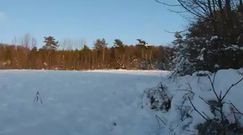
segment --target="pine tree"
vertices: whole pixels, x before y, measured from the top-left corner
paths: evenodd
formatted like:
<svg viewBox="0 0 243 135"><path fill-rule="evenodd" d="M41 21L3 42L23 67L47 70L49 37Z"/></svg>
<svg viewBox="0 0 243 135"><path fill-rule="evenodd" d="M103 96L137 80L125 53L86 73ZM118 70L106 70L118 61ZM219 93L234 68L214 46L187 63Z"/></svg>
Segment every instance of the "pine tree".
<svg viewBox="0 0 243 135"><path fill-rule="evenodd" d="M114 47L124 47L124 46L123 42L119 39L115 39L114 42Z"/></svg>
<svg viewBox="0 0 243 135"><path fill-rule="evenodd" d="M105 39L104 38L102 39L97 39L94 45L94 47L97 52L97 59L99 62L98 61L98 66L99 68L104 67L105 63L105 56L107 48L107 45L109 44L107 44Z"/></svg>
<svg viewBox="0 0 243 135"><path fill-rule="evenodd" d="M57 49L59 45L58 46L58 41L56 41L54 37L50 36L46 37L44 37L44 43L45 43L43 47L43 49L50 50L56 50Z"/></svg>

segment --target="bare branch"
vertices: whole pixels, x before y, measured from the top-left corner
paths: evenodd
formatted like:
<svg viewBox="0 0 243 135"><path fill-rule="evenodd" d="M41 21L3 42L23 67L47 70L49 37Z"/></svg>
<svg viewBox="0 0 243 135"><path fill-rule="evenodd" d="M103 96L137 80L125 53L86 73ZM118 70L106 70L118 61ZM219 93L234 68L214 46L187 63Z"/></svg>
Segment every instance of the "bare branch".
<svg viewBox="0 0 243 135"><path fill-rule="evenodd" d="M240 114L243 115L243 113L238 110L236 106L235 108L235 105L232 103L230 103L235 110Z"/></svg>
<svg viewBox="0 0 243 135"><path fill-rule="evenodd" d="M188 85L189 89L189 91L193 92L192 91L192 88L189 82L185 83Z"/></svg>
<svg viewBox="0 0 243 135"><path fill-rule="evenodd" d="M198 97L204 102L210 106L212 105L207 102L209 101L207 101L200 96ZM214 109L218 111L221 111L219 109L215 107Z"/></svg>
<svg viewBox="0 0 243 135"><path fill-rule="evenodd" d="M224 95L221 99L223 100L233 87L240 83L243 79L243 76L242 78L237 81L237 82L233 84L229 87Z"/></svg>
<svg viewBox="0 0 243 135"><path fill-rule="evenodd" d="M202 113L195 107L190 98L188 98L189 101L195 111L203 118L208 121L209 120L206 116L202 115L204 114Z"/></svg>
<svg viewBox="0 0 243 135"><path fill-rule="evenodd" d="M199 8L201 8L206 14L207 12L207 11L205 7L202 7L206 5L203 3L203 2L195 0L192 1L195 2Z"/></svg>
<svg viewBox="0 0 243 135"><path fill-rule="evenodd" d="M166 126L167 125L165 121L164 121L157 115L155 115L155 119L156 118L158 122L160 127L162 127L159 121L160 121Z"/></svg>
<svg viewBox="0 0 243 135"><path fill-rule="evenodd" d="M196 8L189 8L186 4L185 6L184 1L180 0L177 0L178 2L181 6L182 7L187 11L192 14L200 18L206 18L204 16L199 13L195 11L192 10Z"/></svg>
<svg viewBox="0 0 243 135"><path fill-rule="evenodd" d="M213 85L215 82L215 80L217 72L214 74L213 75Z"/></svg>
<svg viewBox="0 0 243 135"><path fill-rule="evenodd" d="M181 33L188 31L186 30L176 31L172 31L164 30L166 32L170 34Z"/></svg>
<svg viewBox="0 0 243 135"><path fill-rule="evenodd" d="M169 11L179 14L185 13L188 12L184 10L182 11L177 11L172 9L168 9Z"/></svg>
<svg viewBox="0 0 243 135"><path fill-rule="evenodd" d="M210 106L210 104L204 99L200 96L199 97L200 99Z"/></svg>
<svg viewBox="0 0 243 135"><path fill-rule="evenodd" d="M215 77L214 77L213 81L209 75L208 74L208 78L210 82L212 89L218 101L219 99L220 101L220 98L216 92L214 85L214 81Z"/></svg>
<svg viewBox="0 0 243 135"><path fill-rule="evenodd" d="M155 0L155 2L156 2L163 5L173 7L177 7L181 5L175 4L169 4L165 2L163 2L159 0Z"/></svg>
<svg viewBox="0 0 243 135"><path fill-rule="evenodd" d="M202 110L202 114L203 114L208 118L206 119L210 119L210 117L203 111Z"/></svg>

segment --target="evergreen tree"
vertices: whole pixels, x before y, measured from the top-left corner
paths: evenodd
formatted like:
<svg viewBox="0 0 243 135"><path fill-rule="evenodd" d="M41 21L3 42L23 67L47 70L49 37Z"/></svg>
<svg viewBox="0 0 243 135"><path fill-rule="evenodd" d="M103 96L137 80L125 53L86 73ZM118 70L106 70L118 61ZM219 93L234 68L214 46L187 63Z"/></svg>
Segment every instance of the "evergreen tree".
<svg viewBox="0 0 243 135"><path fill-rule="evenodd" d="M176 56L174 60L173 59L175 73L181 75L190 74L196 71L205 70L209 71L214 72L220 69L235 68L241 68L243 65L242 57L243 59L243 53L242 46L243 48L242 37L243 26L242 15L242 11L240 10L242 6L238 1L218 0L219 3L215 3L215 1L208 1L190 0L186 1L182 0L176 0L183 5L183 8L192 14L197 16L195 20L190 25L187 31L182 35L176 38L174 42L176 52ZM206 10L199 11L199 10L203 5Z"/></svg>
<svg viewBox="0 0 243 135"><path fill-rule="evenodd" d="M145 40L139 39L137 39L138 43L137 46L146 46L148 44Z"/></svg>
<svg viewBox="0 0 243 135"><path fill-rule="evenodd" d="M56 41L54 37L50 36L46 37L44 37L44 44L43 49L48 50L56 50L57 49L59 45L58 46L58 41Z"/></svg>
<svg viewBox="0 0 243 135"><path fill-rule="evenodd" d="M108 44L107 44L105 39L104 38L102 39L97 39L94 45L94 47L97 53L98 59L97 57L98 63L97 61L98 65L98 68L104 68L105 62L105 58L106 54L105 56L107 47Z"/></svg>
<svg viewBox="0 0 243 135"><path fill-rule="evenodd" d="M97 39L94 45L94 48L97 50L103 50L104 48L108 48L107 47L108 44L107 44L105 39L104 38L102 39Z"/></svg>
<svg viewBox="0 0 243 135"><path fill-rule="evenodd" d="M114 47L124 47L124 46L123 42L119 39L115 39L114 42Z"/></svg>

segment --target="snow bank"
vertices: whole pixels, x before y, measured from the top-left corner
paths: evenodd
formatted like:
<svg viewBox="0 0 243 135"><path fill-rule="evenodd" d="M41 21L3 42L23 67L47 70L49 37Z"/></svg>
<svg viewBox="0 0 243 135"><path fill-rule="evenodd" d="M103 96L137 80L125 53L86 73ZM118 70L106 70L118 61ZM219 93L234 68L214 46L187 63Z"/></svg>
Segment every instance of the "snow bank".
<svg viewBox="0 0 243 135"><path fill-rule="evenodd" d="M84 72L99 73L109 73L120 74L124 74L139 75L147 75L152 76L150 75L159 76L164 76L164 77L169 75L170 73L170 71L160 70L126 70L121 69L117 70L94 70L82 71Z"/></svg>
<svg viewBox="0 0 243 135"><path fill-rule="evenodd" d="M188 99L188 95L192 97L191 100L195 107L201 112L206 115L210 118L214 118L214 115L211 113L209 105L204 102L207 101L216 99L215 95L212 90L210 82L207 76L197 76L195 73L194 75L175 78L173 79L165 79L167 78L162 79L162 83L168 87L170 93L173 97L171 105L172 107L170 111L161 113L162 112L154 112L154 114L158 115L161 119L166 122L166 125L164 124L160 131L161 135L170 134L179 134L181 135L196 134L195 126L200 123L202 123L206 120L200 116L193 108L189 100L185 101L183 100ZM222 92L222 96L230 86L242 78L242 69L238 70L229 69L227 70L221 70L217 72L214 83L215 89L218 95ZM243 104L242 100L243 94L243 81L238 84L238 85L234 86L226 97L224 101L226 102L224 109L224 111L229 122L235 122L235 120L230 113L231 113L229 103L233 103L239 110L239 111L243 112ZM179 111L179 107L183 107L184 111L186 111L193 117L189 117L182 120L181 116L182 112ZM243 125L243 119L236 119ZM211 74L211 79L214 76ZM192 90L192 93L189 91ZM201 100L204 99L205 101Z"/></svg>
<svg viewBox="0 0 243 135"><path fill-rule="evenodd" d="M26 69L28 70L24 69L20 70L16 69L12 69L8 70L0 70L2 72L29 72L27 71L36 72L67 72L71 73L75 72L74 73L78 72L91 73L103 73L118 74L122 74L139 75L156 76L160 76L164 77L168 76L171 72L170 71L162 70L133 70L117 69L109 69L105 70L107 69L95 70L44 70L46 69L40 70L32 70Z"/></svg>

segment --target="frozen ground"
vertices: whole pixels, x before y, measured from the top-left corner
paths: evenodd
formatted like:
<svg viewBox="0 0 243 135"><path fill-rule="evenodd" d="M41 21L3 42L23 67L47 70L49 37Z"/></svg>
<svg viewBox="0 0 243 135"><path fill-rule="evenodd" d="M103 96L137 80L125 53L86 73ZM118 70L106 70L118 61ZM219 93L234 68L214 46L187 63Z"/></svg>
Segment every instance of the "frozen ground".
<svg viewBox="0 0 243 135"><path fill-rule="evenodd" d="M196 109L209 119L220 119L219 114L216 116L212 113L209 105L204 102L209 102L217 99L212 89L213 89L207 76L198 76L194 73L192 76L188 76L180 77L172 79L161 79L162 83L168 88L169 95L173 96L172 97L171 108L168 112L154 112L167 124L161 124L161 130L160 135L193 135L197 134L196 126L201 123L205 122L205 119L200 116L192 107L191 103L188 99L190 98ZM223 110L225 119L231 124L240 123L241 127L243 124L243 115L238 114L238 111L243 112L243 104L242 100L243 94L243 80L232 87L228 93L225 97L223 101ZM231 86L243 78L243 69L236 70L230 69L218 71L215 77L213 85L218 96L224 97L223 96ZM214 76L213 74L208 74L213 81ZM235 109L231 104L232 103L238 110Z"/></svg>
<svg viewBox="0 0 243 135"><path fill-rule="evenodd" d="M142 107L142 101L143 91L147 88L156 86L161 79L168 74L168 72L154 71L88 71L84 72L72 71L68 72L60 71L32 71L4 70L0 72L0 135L154 135L158 129L158 125L154 116L148 109ZM39 100L34 102L38 90L40 94ZM42 98L43 104L40 103L40 98Z"/></svg>
<svg viewBox="0 0 243 135"><path fill-rule="evenodd" d="M211 100L216 98L213 93L207 76L203 76L199 77L195 75L176 78L172 79L167 79L169 72L163 71L137 71L115 70L108 70L82 71L52 71L2 70L0 73L0 135L173 135L194 135L198 132L194 129L196 125L206 121L195 112L188 101L184 101L185 97L192 96L192 101L198 110L206 114L211 118L215 117L210 111L209 106L198 97L202 97L206 101ZM167 112L157 112L149 109L148 101L144 97L144 90L157 86L160 81L168 88L169 95L172 95L171 109ZM228 88L242 77L243 69L235 70L230 69L228 70L222 70L218 71L214 84L216 92L224 94ZM243 81L234 86L225 99L224 102L233 103L243 113L243 106L242 100L243 92ZM224 111L229 122L234 123L236 120L232 115L230 106L226 104ZM181 121L181 113L177 109L183 105L190 116ZM237 116L237 120L243 125L243 118ZM39 94L39 100L34 102L38 90ZM158 117L166 123L162 125ZM191 90L193 94L191 95L188 90ZM39 103L42 98L43 104Z"/></svg>

